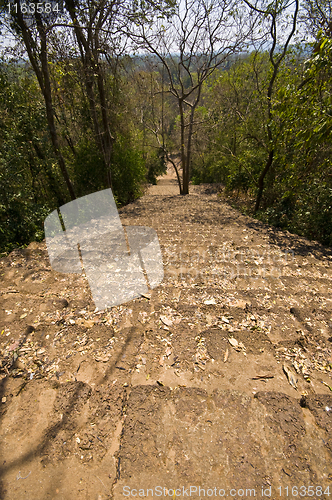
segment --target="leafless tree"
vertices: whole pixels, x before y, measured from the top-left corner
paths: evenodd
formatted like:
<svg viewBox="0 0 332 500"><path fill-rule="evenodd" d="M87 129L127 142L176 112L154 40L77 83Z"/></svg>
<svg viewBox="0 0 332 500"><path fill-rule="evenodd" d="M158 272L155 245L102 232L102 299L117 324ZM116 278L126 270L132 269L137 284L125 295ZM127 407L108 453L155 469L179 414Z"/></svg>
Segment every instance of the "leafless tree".
<svg viewBox="0 0 332 500"><path fill-rule="evenodd" d="M302 10L301 19L304 23L309 32L313 37L317 37L318 32L321 31L323 35L329 38L332 38L332 5L330 0L304 0L302 6Z"/></svg>
<svg viewBox="0 0 332 500"><path fill-rule="evenodd" d="M189 187L193 136L195 128L195 113L200 102L203 85L217 68L226 63L230 55L243 50L247 41L248 34L252 31L254 18L248 18L248 11L244 6L233 0L185 0L178 3L171 12L166 15L157 15L149 17L149 22L142 22L130 26L130 36L138 50L148 51L165 69L165 91L172 95L176 101L179 114L180 126L180 150L182 174L181 179L176 165L167 149L164 152L168 160L172 162L177 174L181 194L185 195L189 193Z"/></svg>
<svg viewBox="0 0 332 500"><path fill-rule="evenodd" d="M267 87L266 100L267 98L267 120L266 124L267 136L267 159L263 168L259 176L257 185L258 189L254 210L254 214L259 210L264 189L264 185L265 179L273 164L275 153L274 149L273 122L272 107L273 109L273 95L274 87L280 66L286 55L290 43L296 31L299 8L299 0L288 0L284 1L276 0L268 4L259 0L254 3L244 0L253 13L255 13L260 21L261 29L266 32L266 40L270 43L269 54L269 58L272 69L270 78ZM288 28L288 34L284 31Z"/></svg>

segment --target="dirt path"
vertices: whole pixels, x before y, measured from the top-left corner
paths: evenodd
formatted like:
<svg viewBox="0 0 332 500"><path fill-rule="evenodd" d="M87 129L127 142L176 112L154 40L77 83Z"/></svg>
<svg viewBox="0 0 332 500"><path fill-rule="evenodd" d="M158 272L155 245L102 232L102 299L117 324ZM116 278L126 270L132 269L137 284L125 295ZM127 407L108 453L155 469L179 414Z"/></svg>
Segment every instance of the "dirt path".
<svg viewBox="0 0 332 500"><path fill-rule="evenodd" d="M173 196L179 194L179 188L177 178L174 169L170 163L169 163L167 167L167 171L165 175L158 178L157 185L151 185L148 189L147 194L154 196Z"/></svg>
<svg viewBox="0 0 332 500"><path fill-rule="evenodd" d="M327 499L332 493L332 384L332 273L331 252L316 244L269 227L242 215L223 203L209 186L192 187L190 196L181 197L172 175L150 188L143 198L119 211L123 225L145 225L156 229L162 250L165 276L163 283L144 297L102 312L95 311L85 276L65 275L51 270L44 244L31 244L27 249L14 252L0 261L1 288L0 331L0 415L1 499L107 499L173 497L294 498L299 491L303 498Z"/></svg>

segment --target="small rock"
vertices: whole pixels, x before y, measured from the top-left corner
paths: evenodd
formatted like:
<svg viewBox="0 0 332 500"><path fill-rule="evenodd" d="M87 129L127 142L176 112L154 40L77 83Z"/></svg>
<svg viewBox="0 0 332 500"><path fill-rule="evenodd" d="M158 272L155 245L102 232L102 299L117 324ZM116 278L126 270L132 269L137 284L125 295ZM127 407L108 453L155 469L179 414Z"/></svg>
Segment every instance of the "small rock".
<svg viewBox="0 0 332 500"><path fill-rule="evenodd" d="M18 358L15 363L15 368L17 368L19 370L23 370L25 369L25 365L24 364L20 358Z"/></svg>
<svg viewBox="0 0 332 500"><path fill-rule="evenodd" d="M63 308L64 308L68 307L69 303L65 298L62 298L57 301L60 307L61 306Z"/></svg>

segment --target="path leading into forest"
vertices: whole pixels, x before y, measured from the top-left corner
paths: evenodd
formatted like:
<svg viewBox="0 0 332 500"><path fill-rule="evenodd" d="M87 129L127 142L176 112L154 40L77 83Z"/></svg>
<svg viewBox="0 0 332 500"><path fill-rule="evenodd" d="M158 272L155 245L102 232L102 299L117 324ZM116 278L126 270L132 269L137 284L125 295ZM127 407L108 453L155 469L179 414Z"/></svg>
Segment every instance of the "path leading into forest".
<svg viewBox="0 0 332 500"><path fill-rule="evenodd" d="M332 269L331 252L302 238L276 230L241 214L222 202L211 186L191 187L191 195L181 197L172 175L150 188L143 198L119 211L123 225L147 225L157 230L163 256L165 277L163 283L146 296L106 311L96 312L85 276L65 275L51 270L45 244L32 243L27 249L16 251L0 261L1 288L0 331L0 417L0 499L61 499L188 498L300 498L329 498L332 493L332 347Z"/></svg>

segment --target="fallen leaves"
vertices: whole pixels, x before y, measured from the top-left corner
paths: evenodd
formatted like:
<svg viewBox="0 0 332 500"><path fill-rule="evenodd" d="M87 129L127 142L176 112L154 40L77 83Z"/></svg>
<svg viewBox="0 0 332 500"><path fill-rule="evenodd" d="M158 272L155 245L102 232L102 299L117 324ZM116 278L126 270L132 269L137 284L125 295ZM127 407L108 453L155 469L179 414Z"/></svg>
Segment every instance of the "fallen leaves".
<svg viewBox="0 0 332 500"><path fill-rule="evenodd" d="M322 349L318 346L315 350L309 348L295 347L289 347L281 346L276 349L276 357L277 359L281 357L289 362L298 374L302 374L305 380L310 381L310 374L312 370L328 373L330 373L332 368L331 362L329 359L330 353L330 349Z"/></svg>
<svg viewBox="0 0 332 500"><path fill-rule="evenodd" d="M170 354L172 353L172 348L168 346L166 349L165 354L167 357L171 355Z"/></svg>
<svg viewBox="0 0 332 500"><path fill-rule="evenodd" d="M246 355L245 351L246 349L246 348L243 343L238 341L238 340L233 337L229 338L228 339L228 340L231 345L236 351L241 352L241 351Z"/></svg>
<svg viewBox="0 0 332 500"><path fill-rule="evenodd" d="M99 362L103 362L105 363L109 361L110 357L110 355L100 355L102 356L97 356L95 357L95 361Z"/></svg>
<svg viewBox="0 0 332 500"><path fill-rule="evenodd" d="M210 299L208 299L204 301L204 304L207 305L216 305L216 302L214 298Z"/></svg>
<svg viewBox="0 0 332 500"><path fill-rule="evenodd" d="M199 342L198 343L196 349L196 351L194 356L194 360L196 367L201 368L199 369L205 370L204 365L211 359L207 351L207 349L205 345L205 338L203 337L198 336L194 339Z"/></svg>
<svg viewBox="0 0 332 500"><path fill-rule="evenodd" d="M296 390L297 390L297 379L295 374L291 368L284 363L283 366L283 370L286 375L291 386Z"/></svg>
<svg viewBox="0 0 332 500"><path fill-rule="evenodd" d="M166 315L162 315L161 314L160 319L164 325L168 326L169 327L173 325L173 321L165 316Z"/></svg>
<svg viewBox="0 0 332 500"><path fill-rule="evenodd" d="M332 387L328 384L326 382L322 381L323 384L328 387L330 391L332 391Z"/></svg>
<svg viewBox="0 0 332 500"><path fill-rule="evenodd" d="M10 345L8 349L9 352L11 352L15 350L19 347L20 343L19 341L16 341Z"/></svg>
<svg viewBox="0 0 332 500"><path fill-rule="evenodd" d="M252 380L263 380L270 379L274 378L274 375L267 374L265 375L258 375L254 377L252 377Z"/></svg>
<svg viewBox="0 0 332 500"><path fill-rule="evenodd" d="M232 307L234 307L239 308L244 310L252 304L248 303L244 300L238 299L240 300L236 300L228 304Z"/></svg>

